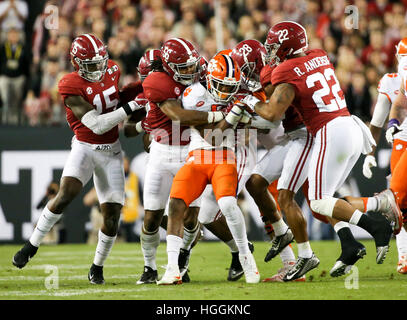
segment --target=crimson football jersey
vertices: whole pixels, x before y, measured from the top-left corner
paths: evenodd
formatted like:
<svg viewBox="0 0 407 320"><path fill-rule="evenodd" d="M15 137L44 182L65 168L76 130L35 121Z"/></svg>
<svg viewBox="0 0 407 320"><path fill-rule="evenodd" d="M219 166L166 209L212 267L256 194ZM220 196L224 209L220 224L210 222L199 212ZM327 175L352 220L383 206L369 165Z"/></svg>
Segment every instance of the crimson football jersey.
<svg viewBox="0 0 407 320"><path fill-rule="evenodd" d="M301 117L293 106L291 106L285 111L285 116L282 122L285 132L289 132L296 129L301 126L303 126L303 122ZM262 68L260 75L260 81L263 88L265 88L268 84L272 83L271 81L271 77L272 73L275 68L270 66L271 65L267 65Z"/></svg>
<svg viewBox="0 0 407 320"><path fill-rule="evenodd" d="M58 82L58 89L63 99L66 111L66 115L67 121L79 141L94 144L107 144L115 142L118 138L118 125L107 132L101 135L97 135L84 125L74 114L70 108L66 106L65 99L70 96L81 96L97 110L99 114L103 114L111 112L115 110L119 102L119 91L118 86L120 75L120 71L118 65L109 59L107 70L102 81L98 82L90 82L79 76L78 72L73 72L66 75Z"/></svg>
<svg viewBox="0 0 407 320"><path fill-rule="evenodd" d="M272 85L277 85L281 83L289 83L295 87L295 97L293 104L296 109L300 114L309 132L315 135L317 131L327 123L337 117L350 115L345 101L344 94L336 77L333 65L330 62L326 52L321 49L308 50L305 56L289 59L279 64L273 72L271 78Z"/></svg>
<svg viewBox="0 0 407 320"><path fill-rule="evenodd" d="M175 81L166 72L151 72L143 82L143 90L144 96L149 100L149 106L146 118L143 122L143 127L147 127L150 132L152 132L154 140L162 144L179 145L185 145L189 143L189 134L188 138L184 138L182 133L190 127L180 126L178 124L174 124L170 118L162 112L159 106L160 103L171 99L176 100L180 98L185 88L185 86ZM179 132L179 138L177 135L173 135L173 125L180 129Z"/></svg>

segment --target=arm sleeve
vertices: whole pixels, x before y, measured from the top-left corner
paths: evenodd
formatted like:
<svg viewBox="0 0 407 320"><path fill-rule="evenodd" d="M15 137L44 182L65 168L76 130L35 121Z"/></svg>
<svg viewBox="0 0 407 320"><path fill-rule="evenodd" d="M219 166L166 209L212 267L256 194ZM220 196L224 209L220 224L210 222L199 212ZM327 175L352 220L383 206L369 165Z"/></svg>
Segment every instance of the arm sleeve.
<svg viewBox="0 0 407 320"><path fill-rule="evenodd" d="M385 94L379 93L376 104L374 110L372 119L370 123L375 126L378 127L382 128L384 124L385 123L390 111L391 104L389 100Z"/></svg>

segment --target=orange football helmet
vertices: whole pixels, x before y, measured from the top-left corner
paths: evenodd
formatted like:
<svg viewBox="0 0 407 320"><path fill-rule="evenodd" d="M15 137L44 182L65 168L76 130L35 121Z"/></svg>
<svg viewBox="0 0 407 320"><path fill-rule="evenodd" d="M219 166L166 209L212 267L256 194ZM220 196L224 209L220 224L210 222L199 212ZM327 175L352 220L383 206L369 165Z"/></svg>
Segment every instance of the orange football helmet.
<svg viewBox="0 0 407 320"><path fill-rule="evenodd" d="M226 49L219 51L216 55L222 54L226 55L230 55L232 51L232 49Z"/></svg>
<svg viewBox="0 0 407 320"><path fill-rule="evenodd" d="M217 54L210 60L208 65L206 79L207 84L207 88L210 93L217 102L228 103L238 91L240 86L241 80L241 73L240 69L238 65L230 56L223 54Z"/></svg>
<svg viewBox="0 0 407 320"><path fill-rule="evenodd" d="M407 38L403 38L398 44L396 47L396 57L399 62L402 57L407 55Z"/></svg>

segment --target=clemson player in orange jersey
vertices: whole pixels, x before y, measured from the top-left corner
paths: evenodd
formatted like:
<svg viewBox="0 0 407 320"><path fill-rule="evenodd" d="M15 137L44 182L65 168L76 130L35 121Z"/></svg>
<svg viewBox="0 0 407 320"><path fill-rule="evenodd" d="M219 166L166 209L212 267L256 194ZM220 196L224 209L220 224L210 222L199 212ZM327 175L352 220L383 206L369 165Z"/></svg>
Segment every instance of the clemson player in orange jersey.
<svg viewBox="0 0 407 320"><path fill-rule="evenodd" d="M390 164L391 174L390 188L396 194L397 202L403 213L404 223L407 212L407 188L405 182L407 178L407 154L405 151L407 147L407 120L404 118L403 113L407 107L406 90L407 66L407 37L400 41L396 47L396 55L398 62L398 73L385 74L381 80L378 89L379 92L378 101L375 108L370 128L373 135L377 141L380 136L380 132L389 114L388 128L386 134L386 140L393 145ZM402 227L400 233L396 237L399 259L397 267L397 271L402 274L407 274L407 231ZM367 178L371 178L372 174L370 168L376 166L374 155L375 150L364 159L363 173Z"/></svg>
<svg viewBox="0 0 407 320"><path fill-rule="evenodd" d="M229 227L239 249L239 257L247 283L256 283L260 282L260 276L253 256L249 249L244 218L237 204L236 194L238 177L234 150L235 146L235 128L242 117L243 109L235 103L224 120L215 125L204 125L191 127L191 141L189 145L189 153L186 163L178 172L174 178L170 194L169 211L167 233L167 244L168 262L165 274L157 284L161 285L182 283L178 266L178 258L183 235L183 216L190 203L201 196L207 185L211 184L219 207L226 218ZM232 100L240 87L241 78L239 66L227 55L219 54L210 60L207 73L207 89L198 82L190 86L188 95L184 95L182 103L185 109L202 110L224 109Z"/></svg>

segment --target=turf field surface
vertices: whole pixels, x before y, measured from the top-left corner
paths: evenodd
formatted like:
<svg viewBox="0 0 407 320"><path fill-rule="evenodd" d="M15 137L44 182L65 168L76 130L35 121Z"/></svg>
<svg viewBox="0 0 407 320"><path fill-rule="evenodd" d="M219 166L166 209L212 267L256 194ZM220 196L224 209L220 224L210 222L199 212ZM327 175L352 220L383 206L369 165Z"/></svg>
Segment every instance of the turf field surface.
<svg viewBox="0 0 407 320"><path fill-rule="evenodd" d="M339 255L340 246L338 241L311 241L312 248L321 261L320 266L308 273L306 282L246 284L243 278L236 282L228 282L226 278L231 259L230 251L223 243L202 241L193 249L190 265L191 282L175 286L135 285L143 269L143 260L139 243L116 243L104 267L105 285L90 285L87 279L87 273L93 260L95 245L76 244L48 246L42 245L34 258L21 270L14 267L11 263L14 253L20 249L20 245L0 245L0 300L46 300L50 299L59 300L105 300L266 300L288 299L293 300L336 300L407 299L407 275L397 274L396 267L398 259L395 240L392 240L390 250L386 259L382 265L375 264L375 248L373 240L361 241L367 247L367 255L357 263L357 269L345 276L338 278L330 278L329 271ZM282 265L279 256L266 264L263 259L270 246L267 242L256 242L254 254L262 279L272 276ZM165 242L160 244L157 255L157 262L159 277L163 275L166 262ZM293 244L295 252L297 247Z"/></svg>

